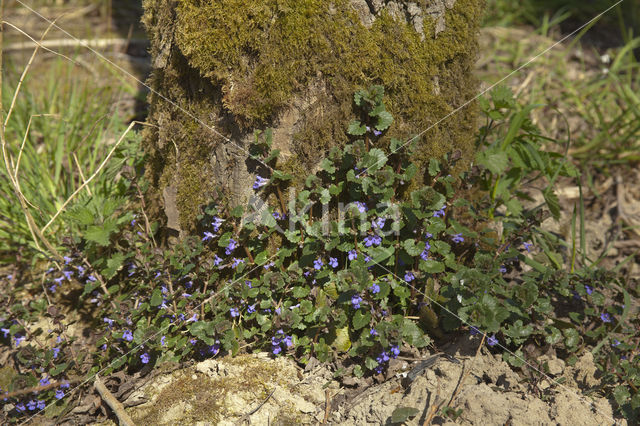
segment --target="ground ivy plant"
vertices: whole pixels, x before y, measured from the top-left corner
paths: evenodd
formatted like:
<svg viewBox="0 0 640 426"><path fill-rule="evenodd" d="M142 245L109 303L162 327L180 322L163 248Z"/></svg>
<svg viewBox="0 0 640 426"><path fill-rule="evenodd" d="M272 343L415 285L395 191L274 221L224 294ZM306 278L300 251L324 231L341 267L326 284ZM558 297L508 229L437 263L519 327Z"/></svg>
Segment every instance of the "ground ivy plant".
<svg viewBox="0 0 640 426"><path fill-rule="evenodd" d="M50 269L44 278L45 297L27 307L16 303L0 320L0 343L13 346L23 371L0 383L3 392L39 385L47 386L36 396L11 397L14 420L50 403L52 412L63 412L68 382L100 371L103 376L124 368L131 372L168 362L208 358L221 352L268 351L274 356L290 355L304 363L313 357L325 362L341 358L356 377L380 373L408 347L422 348L454 332L487 333L487 344L516 368L536 363L521 350L528 343L550 346L572 363L585 349L595 353L604 378L600 392L614 397L621 412L631 419L638 406L638 320L629 314L636 297L615 275L586 265L567 272L563 256L569 243L541 228L546 211L557 217L559 206L552 187L557 177L577 175L562 156L538 151L543 139L528 117L531 107L520 108L507 89L494 90L481 104L489 120L478 136L477 166L461 176L450 175L461 155L454 152L440 159L431 159L423 171L412 160L412 145L386 135L394 119L384 106L384 88L377 86L354 94L355 121L345 125L351 140L346 146L332 149L300 189L292 186L292 177L278 168L278 151L272 148L272 132L257 132L250 153L271 167L260 171L252 185L255 195L248 206L229 207L220 195L202 209L196 234L167 249L157 243L157 226L149 223L143 209L136 214L122 208L123 200L93 200L71 211L79 226L79 234L65 241L69 249L63 265ZM74 338L67 333L57 304L68 294L76 294L85 311L97 319L93 353L74 350ZM544 181L543 205L526 207L529 195L522 190L525 177L532 175ZM34 335L26 325L45 315L58 327L45 335ZM139 195L140 189L133 179L132 195Z"/></svg>

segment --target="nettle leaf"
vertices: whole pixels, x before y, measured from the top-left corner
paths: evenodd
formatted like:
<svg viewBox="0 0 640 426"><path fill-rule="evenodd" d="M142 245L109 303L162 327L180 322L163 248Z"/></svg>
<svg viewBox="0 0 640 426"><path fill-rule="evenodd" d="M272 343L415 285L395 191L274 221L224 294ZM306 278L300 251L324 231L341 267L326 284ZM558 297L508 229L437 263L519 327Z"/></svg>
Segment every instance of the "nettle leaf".
<svg viewBox="0 0 640 426"><path fill-rule="evenodd" d="M482 165L488 169L491 173L495 175L499 175L503 173L507 168L509 164L509 160L506 152L500 150L496 148L478 152L476 156L476 160L478 164Z"/></svg>
<svg viewBox="0 0 640 426"><path fill-rule="evenodd" d="M365 134L367 130L365 125L361 124L361 122L357 120L355 120L350 123L348 128L347 133L354 136L360 136Z"/></svg>
<svg viewBox="0 0 640 426"><path fill-rule="evenodd" d="M353 317L353 325L355 330L358 330L366 326L370 323L371 318L371 314L367 311L363 313L360 309L355 312L355 313Z"/></svg>
<svg viewBox="0 0 640 426"><path fill-rule="evenodd" d="M107 220L102 225L98 226L93 225L88 227L86 231L83 234L83 236L86 240L95 242L101 246L110 246L110 238L111 234L117 230L117 226L115 222Z"/></svg>

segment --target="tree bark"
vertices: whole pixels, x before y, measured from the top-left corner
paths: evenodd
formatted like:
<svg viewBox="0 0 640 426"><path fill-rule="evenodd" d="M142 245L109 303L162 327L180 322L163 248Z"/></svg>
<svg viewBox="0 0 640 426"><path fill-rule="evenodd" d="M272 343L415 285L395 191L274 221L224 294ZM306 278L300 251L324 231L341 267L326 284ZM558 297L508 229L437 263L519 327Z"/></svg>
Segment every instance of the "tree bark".
<svg viewBox="0 0 640 426"><path fill-rule="evenodd" d="M418 0L412 1L354 0L145 0L143 21L150 36L153 69L149 82L152 89L148 122L154 126L144 132L144 147L149 156L147 174L151 182L150 196L156 218L166 217L168 227L181 232L192 232L198 212L219 190L231 205L247 201L256 174L264 172L260 164L250 159L247 150L257 131L273 128L274 147L282 150L278 165L298 178L298 185L318 164L331 147L344 145L348 140L346 128L354 116L353 93L376 83L385 86L385 104L394 117L393 126L377 141L384 149L392 137L405 140L429 128L418 140L417 161L425 165L429 159L459 149L467 163L474 150L475 106L472 102L443 121L439 121L474 97L477 84L472 73L477 51L477 33L483 7L483 0Z"/></svg>

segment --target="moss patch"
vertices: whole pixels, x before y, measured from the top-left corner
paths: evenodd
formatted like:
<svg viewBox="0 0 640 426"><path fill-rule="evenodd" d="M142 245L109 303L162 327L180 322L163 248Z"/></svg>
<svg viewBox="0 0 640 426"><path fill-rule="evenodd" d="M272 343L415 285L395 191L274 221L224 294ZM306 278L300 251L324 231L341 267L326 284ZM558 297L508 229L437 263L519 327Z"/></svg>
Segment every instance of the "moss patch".
<svg viewBox="0 0 640 426"><path fill-rule="evenodd" d="M475 108L470 105L440 123L442 118L473 97L476 82L471 73L477 50L476 37L483 4L482 0L457 0L454 7L445 13L446 29L434 37L435 22L424 13L424 34L418 34L412 25L396 19L384 9L369 28L364 26L349 0L324 1L320 0L182 0L174 8L165 0L145 0L145 21L152 39L152 54L160 65L151 78L151 85L181 107L236 141L258 129L277 127L279 117L301 97L309 98L293 131L287 168L301 181L330 148L347 143L346 128L353 116L352 101L355 90L379 83L385 87L387 109L396 117L391 129L379 142L384 145L393 137L405 139L429 128L418 140L418 162L425 164L429 158L460 148L464 159L469 160L473 152L473 133L475 126ZM200 160L226 141L198 124L174 106L152 95L151 121L161 125L161 130L149 134L146 147L159 158L170 159L168 140L178 146L178 164ZM216 183L203 162L197 167L179 167L159 160L149 173L161 184L171 181L184 181L177 197L183 228L188 229L202 201ZM199 184L192 190L185 190L194 182ZM167 45L171 46L169 55L165 51ZM427 4L419 4L424 12Z"/></svg>

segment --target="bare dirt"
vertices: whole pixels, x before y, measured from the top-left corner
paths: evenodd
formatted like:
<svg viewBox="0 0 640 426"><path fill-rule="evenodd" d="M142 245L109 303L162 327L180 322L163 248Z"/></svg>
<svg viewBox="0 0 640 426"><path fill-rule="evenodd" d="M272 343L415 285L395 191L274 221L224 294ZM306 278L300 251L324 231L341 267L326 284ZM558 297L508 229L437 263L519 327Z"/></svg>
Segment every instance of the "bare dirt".
<svg viewBox="0 0 640 426"><path fill-rule="evenodd" d="M175 425L302 424L364 425L423 424L454 425L600 425L615 424L610 402L596 395L586 396L582 391L597 385L599 381L590 353L583 354L576 364L570 367L557 358L543 357L538 361L547 363L546 374L539 374L534 378L519 375L485 346L478 352L481 337L462 336L447 346L439 354L424 352L417 358L401 357L412 354L408 352L392 362L386 377L344 380L341 384L335 380L332 366L310 363L305 370L288 358L271 358L267 354L245 355L207 360L191 366L161 374L130 394L124 401L127 412L137 424ZM442 416L443 407L451 407L449 417ZM561 379L565 380L563 385L554 384ZM100 425L113 425L112 420Z"/></svg>

